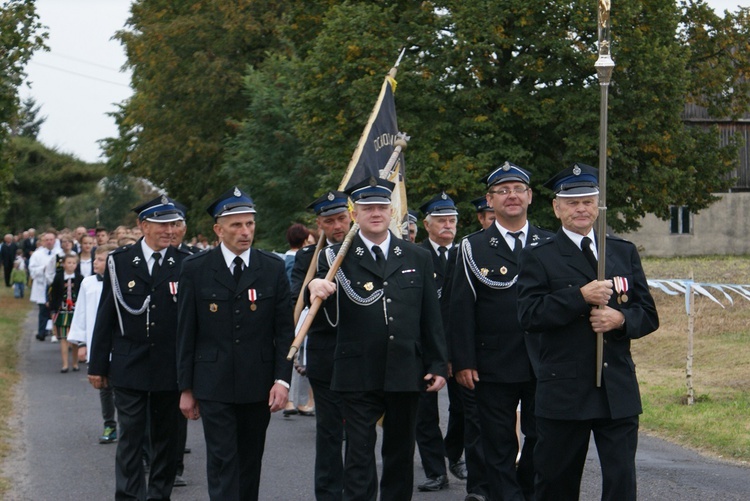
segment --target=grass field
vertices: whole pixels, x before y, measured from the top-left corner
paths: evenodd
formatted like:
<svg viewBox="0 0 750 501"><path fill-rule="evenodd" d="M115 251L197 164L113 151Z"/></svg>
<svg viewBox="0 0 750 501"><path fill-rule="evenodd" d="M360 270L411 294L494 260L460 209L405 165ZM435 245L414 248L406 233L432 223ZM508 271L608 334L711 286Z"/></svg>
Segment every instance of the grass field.
<svg viewBox="0 0 750 501"><path fill-rule="evenodd" d="M34 306L28 299L29 289L27 287L25 299L14 299L13 294L13 289L0 284L0 459L5 458L9 453L9 418L13 411L13 389L20 376L17 370L18 354L17 346L21 335L21 327L28 312ZM0 499L9 486L9 480L3 476L0 480Z"/></svg>
<svg viewBox="0 0 750 501"><path fill-rule="evenodd" d="M661 326L657 332L632 343L644 406L641 427L664 438L722 458L750 463L750 302L735 294L733 305L719 294L713 294L724 303L725 309L707 298L696 296L694 310L693 385L697 402L691 406L685 405L688 320L684 296L669 296L657 290L652 290L659 311ZM691 271L696 282L750 284L750 257L704 257L672 259L644 259L643 265L649 279L689 278Z"/></svg>

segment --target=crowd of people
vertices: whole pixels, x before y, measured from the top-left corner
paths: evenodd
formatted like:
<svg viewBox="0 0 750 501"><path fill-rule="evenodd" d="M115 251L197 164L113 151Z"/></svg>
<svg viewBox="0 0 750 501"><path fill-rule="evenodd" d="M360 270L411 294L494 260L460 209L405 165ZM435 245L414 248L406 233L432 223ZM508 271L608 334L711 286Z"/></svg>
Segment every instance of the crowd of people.
<svg viewBox="0 0 750 501"><path fill-rule="evenodd" d="M455 243L459 209L447 193L438 193L405 219L406 240L390 232L392 182L369 178L343 191L327 191L306 207L315 215L315 229L296 223L287 230L288 252L280 254L253 248L256 208L250 195L233 186L206 209L214 219L215 245L200 237L186 245L186 207L164 195L137 206L138 228L51 231L6 235L0 248L6 283L20 299L31 282L30 300L39 306L36 339L60 342L63 374L87 361L89 382L99 390L104 430L99 443L117 443L115 470L116 499L169 499L173 488L184 484L182 465L188 419L202 419L207 456L208 497L213 500L255 500L258 493L267 426L272 412L310 416L316 419L314 498L322 500L410 500L414 491L413 456L418 448L425 477L415 487L422 492L438 491L450 485L449 474L466 482L465 500L577 500L590 434L594 436L602 467L603 499L636 499L635 455L641 404L629 342L657 330L658 318L634 244L594 230L598 212L597 170L575 163L544 183L555 195L552 207L562 226L555 234L530 224L526 215L532 200L531 173L508 160L481 179L487 193L473 201L480 229ZM606 278L598 277L598 239L606 238ZM379 427L382 434L382 472L378 480L374 448ZM446 433L441 432L438 398L449 398ZM301 344L294 337L307 318L309 327ZM427 239L415 244L420 217ZM597 336L601 337L602 360L597 362ZM292 340L301 349L287 359ZM343 244L353 221L358 229Z"/></svg>

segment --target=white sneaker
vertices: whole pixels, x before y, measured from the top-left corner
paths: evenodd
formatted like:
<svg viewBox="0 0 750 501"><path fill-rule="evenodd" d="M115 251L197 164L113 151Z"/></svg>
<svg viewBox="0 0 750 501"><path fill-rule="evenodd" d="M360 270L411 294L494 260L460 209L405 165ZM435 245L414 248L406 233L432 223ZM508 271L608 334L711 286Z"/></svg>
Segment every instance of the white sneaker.
<svg viewBox="0 0 750 501"><path fill-rule="evenodd" d="M52 343L56 343L58 342L58 338L57 337L53 335L52 337L51 335L51 341Z"/></svg>

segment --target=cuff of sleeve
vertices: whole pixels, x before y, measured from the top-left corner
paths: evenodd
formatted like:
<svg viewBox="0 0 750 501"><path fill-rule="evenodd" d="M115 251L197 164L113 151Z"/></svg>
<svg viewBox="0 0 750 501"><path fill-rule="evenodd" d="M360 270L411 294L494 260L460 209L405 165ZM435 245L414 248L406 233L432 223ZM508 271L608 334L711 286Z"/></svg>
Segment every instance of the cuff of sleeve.
<svg viewBox="0 0 750 501"><path fill-rule="evenodd" d="M290 384L285 381L280 379L277 379L273 382L276 383L280 384L283 386L287 389L290 389Z"/></svg>

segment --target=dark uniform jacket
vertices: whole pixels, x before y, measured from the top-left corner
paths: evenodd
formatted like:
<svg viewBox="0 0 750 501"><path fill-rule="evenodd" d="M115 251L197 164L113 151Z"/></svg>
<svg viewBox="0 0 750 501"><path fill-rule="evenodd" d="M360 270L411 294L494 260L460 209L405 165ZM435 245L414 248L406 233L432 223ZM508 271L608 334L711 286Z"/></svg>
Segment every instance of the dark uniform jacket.
<svg viewBox="0 0 750 501"><path fill-rule="evenodd" d="M92 340L89 368L89 374L109 377L113 386L142 391L177 391L176 358L177 294L181 262L188 254L173 247L168 247L152 286L152 279L141 246L141 239L134 244L117 249L110 254L104 277L102 294L99 305ZM113 292L109 266L109 259L114 263L121 296L127 306L136 311L140 310L149 294L151 299L147 310L137 315L129 313L117 300ZM118 309L122 319L122 331L118 317Z"/></svg>
<svg viewBox="0 0 750 501"><path fill-rule="evenodd" d="M424 376L429 373L447 377L446 348L430 255L416 245L398 238L392 235L383 276L369 251L357 233L337 275L338 291L325 302L338 304L338 326L332 384L334 391L374 391L417 392L425 387ZM328 252L321 252L317 277L324 278L329 268ZM335 254L341 248L338 244L328 248Z"/></svg>
<svg viewBox="0 0 750 501"><path fill-rule="evenodd" d="M307 374L309 378L325 383L330 383L333 371L334 350L336 342L335 311L330 303L318 311L308 332L306 348ZM315 250L316 245L310 245L299 250L296 255L291 278L292 299L295 303L301 289Z"/></svg>
<svg viewBox="0 0 750 501"><path fill-rule="evenodd" d="M441 310L441 314L448 353L448 359L451 360L451 352L452 344L450 339L449 318L449 306L450 290L453 272L458 252L458 246L454 245L448 250L446 264L443 270L440 258L433 247L428 238L419 244L430 252L433 261L434 273L434 277L438 295Z"/></svg>
<svg viewBox="0 0 750 501"><path fill-rule="evenodd" d="M523 331L518 321L516 306L517 295L516 277L518 273L517 258L495 224L486 229L469 235L462 240L452 280L450 312L450 325L452 350L453 373L467 369L477 370L481 381L496 383L515 383L531 381L534 377ZM525 249L536 246L552 234L530 225Z"/></svg>
<svg viewBox="0 0 750 501"><path fill-rule="evenodd" d="M518 285L518 313L521 324L532 335L539 334L539 364L536 400L536 415L552 419L580 420L599 418L622 418L640 414L642 410L634 363L630 351L630 340L645 336L658 328L658 317L636 248L633 244L618 238L606 237L605 278L624 277L628 283L627 301L617 302L617 293L613 294L608 306L622 311L626 321L624 329L604 333L604 365L601 388L595 387L596 355L595 335L589 321L591 307L584 300L579 288L597 278L596 274L578 247L560 230L554 237L523 254Z"/></svg>
<svg viewBox="0 0 750 501"><path fill-rule="evenodd" d="M181 391L191 389L196 399L240 404L266 401L275 380L291 381L292 362L285 360L293 339L294 331L289 285L283 261L273 254L253 248L250 254L249 266L243 271L240 282L236 283L225 262L220 246L211 250L196 254L185 260L180 285L178 335L178 365L179 387ZM254 301L249 300L251 293L255 295Z"/></svg>
<svg viewBox="0 0 750 501"><path fill-rule="evenodd" d="M50 286L48 295L49 303L49 308L51 312L55 312L65 309L62 304L68 299L64 270L61 269L56 271L55 276ZM74 275L71 289L72 295L71 299L74 303L76 302L81 283L84 278L76 268Z"/></svg>

